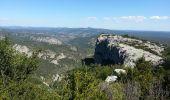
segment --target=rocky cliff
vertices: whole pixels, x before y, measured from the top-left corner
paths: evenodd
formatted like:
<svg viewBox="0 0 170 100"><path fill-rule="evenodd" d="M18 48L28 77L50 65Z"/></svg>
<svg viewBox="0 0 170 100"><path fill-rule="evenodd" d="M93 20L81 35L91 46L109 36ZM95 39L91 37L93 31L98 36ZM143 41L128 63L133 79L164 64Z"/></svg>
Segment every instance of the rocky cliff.
<svg viewBox="0 0 170 100"><path fill-rule="evenodd" d="M95 52L94 58L95 56L95 63L98 64L123 64L126 66L134 67L137 60L138 59L142 57L144 57L146 61L150 61L152 62L154 66L161 65L159 64L163 63L162 53L164 50L164 46L160 44L153 43L148 41L136 39L137 38L132 38L127 36L123 36L104 34L102 34L97 38Z"/></svg>

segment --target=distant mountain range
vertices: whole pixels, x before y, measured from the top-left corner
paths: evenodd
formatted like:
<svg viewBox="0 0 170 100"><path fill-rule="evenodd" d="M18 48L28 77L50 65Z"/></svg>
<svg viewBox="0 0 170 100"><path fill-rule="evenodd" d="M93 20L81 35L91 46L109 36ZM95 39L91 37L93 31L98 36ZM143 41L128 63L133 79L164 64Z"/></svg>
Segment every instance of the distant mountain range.
<svg viewBox="0 0 170 100"><path fill-rule="evenodd" d="M163 43L169 45L170 45L170 32L162 31L141 31L125 30L113 30L98 28L74 28L58 27L59 28L51 27L28 27L12 26L8 26L8 27L6 26L2 27L1 25L0 30L4 30L8 32L16 32L21 33L25 32L32 33L36 32L37 33L41 33L49 35L50 34L69 34L73 35L73 34L81 37L84 36L82 37L90 36L103 33L114 34L127 34L138 37L143 39L147 39L155 42Z"/></svg>

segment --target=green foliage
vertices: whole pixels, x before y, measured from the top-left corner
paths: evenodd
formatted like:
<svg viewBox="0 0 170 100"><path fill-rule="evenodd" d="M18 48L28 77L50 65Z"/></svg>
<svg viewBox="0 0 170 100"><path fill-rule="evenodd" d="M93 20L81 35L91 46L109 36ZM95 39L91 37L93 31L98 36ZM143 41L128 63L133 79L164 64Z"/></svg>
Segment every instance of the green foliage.
<svg viewBox="0 0 170 100"><path fill-rule="evenodd" d="M22 83L18 85L19 84L12 84L10 87L9 85L7 90L6 88L5 90L1 92L0 99L7 100L12 100L10 99L15 100L59 100L60 98L60 96L55 92L51 90L49 91L46 89L41 88L43 87L39 87L34 84L31 83L27 81L26 81L22 82Z"/></svg>
<svg viewBox="0 0 170 100"><path fill-rule="evenodd" d="M96 67L90 68L86 71L93 73L95 75L93 76L97 76L95 77L102 80L105 80L107 76L111 75L113 73L114 67L106 66L98 66Z"/></svg>
<svg viewBox="0 0 170 100"><path fill-rule="evenodd" d="M0 40L0 99L5 100L43 100L54 100L59 99L59 95L57 93L49 91L46 89L41 88L36 85L29 82L30 80L29 76L36 70L38 66L37 65L38 61L37 59L38 51L33 53L31 57L28 57L25 55L20 54L17 52L12 48L12 43L11 45L10 41L6 38L2 40ZM34 80L35 83L39 84L37 80L37 82Z"/></svg>
<svg viewBox="0 0 170 100"><path fill-rule="evenodd" d="M94 75L92 73L86 72L79 70L75 70L77 71L74 71L70 73L69 73L67 81L68 82L67 86L69 90L70 88L70 92L71 92L69 97L71 98L69 99L76 99L74 100L80 99L84 99L82 98L89 100L105 99L106 99L106 96L99 90L98 85L100 82L100 80L96 79Z"/></svg>
<svg viewBox="0 0 170 100"><path fill-rule="evenodd" d="M141 86L141 90L142 94L143 95L147 94L148 91L150 86L151 86L151 85L153 81L152 65L150 62L146 61L145 60L144 58L140 58L136 63L136 66L134 68L134 77L135 81L139 82L140 86Z"/></svg>
<svg viewBox="0 0 170 100"><path fill-rule="evenodd" d="M170 47L166 47L164 53L163 51L164 58L165 56L165 61L164 65L165 69L169 70L170 68Z"/></svg>
<svg viewBox="0 0 170 100"><path fill-rule="evenodd" d="M121 83L106 84L105 81L103 84L103 82L108 75L111 75L114 67L104 66L101 67L97 66L90 66L92 67L81 68L73 70L69 72L68 73L66 78L60 82L53 85L56 90L60 89L62 91L58 91L58 92L64 100L69 100L67 99L76 100L107 100L110 98L114 99L115 100L122 100L124 97L123 89Z"/></svg>
<svg viewBox="0 0 170 100"><path fill-rule="evenodd" d="M124 35L120 35L125 38L127 38L138 39L140 39L132 35L126 34L122 34Z"/></svg>
<svg viewBox="0 0 170 100"><path fill-rule="evenodd" d="M152 99L159 100L164 94L165 89L170 87L169 82L170 70L169 72L170 53L170 49L167 48L165 54L166 62L163 66L165 67L153 69L152 64L148 61L143 58L139 59L136 63L134 69L126 68L127 74L123 75L124 74L120 75L117 81L113 83L107 84L109 83L104 82L107 76L114 74L113 71L116 68L123 68L119 65L105 66L84 66L83 68L79 68L72 70L67 73L62 81L58 82L58 81L48 87L43 84L41 80L34 76L33 73L38 67L38 61L37 56L38 52L33 53L33 55L29 58L25 55L21 55L12 48L12 45L7 38L0 40L0 99L11 100L11 99L16 100L109 100L107 99L116 100L121 100L128 99L132 100L141 99ZM74 67L74 64L69 63L74 61L66 59L60 62L69 64ZM50 69L45 71L49 72L56 66L52 67L47 67L49 64L46 65L44 61L40 63L46 67ZM166 85L164 86L161 85Z"/></svg>
<svg viewBox="0 0 170 100"><path fill-rule="evenodd" d="M165 70L161 67L155 67L154 69L151 63L152 62L147 61L142 57L136 62L136 66L133 69L129 68L126 69L127 73L127 74L123 79L123 81L125 85L130 83L131 84L137 84L133 86L133 89L131 85L128 85L126 90L129 91L133 92L136 91L135 93L128 95L125 96L128 97L132 98L132 97L136 98L137 97L133 94L136 94L140 96L137 98L144 99L157 99L155 100L162 98L166 98L167 96L167 92L166 88L162 87L166 84L164 84Z"/></svg>
<svg viewBox="0 0 170 100"><path fill-rule="evenodd" d="M114 83L109 86L111 90L112 96L112 100L124 100L125 98L123 90L123 86L122 83Z"/></svg>
<svg viewBox="0 0 170 100"><path fill-rule="evenodd" d="M2 77L3 83L4 86L8 84L10 81L14 81L18 82L26 79L28 76L29 75L35 70L36 70L38 66L37 65L37 52L33 53L33 54L30 58L26 57L28 56L22 55L18 53L13 49L11 44L9 40L6 37L5 39L0 41L0 72L1 70L0 75L1 79Z"/></svg>
<svg viewBox="0 0 170 100"><path fill-rule="evenodd" d="M165 70L165 77L164 78L165 82L164 82L166 86L165 85L165 89L166 87L169 92L169 97L168 95L169 98L167 99L170 99L170 47L166 47L168 48L165 48L165 50L163 54L164 54L165 60L165 64L164 62L163 66Z"/></svg>

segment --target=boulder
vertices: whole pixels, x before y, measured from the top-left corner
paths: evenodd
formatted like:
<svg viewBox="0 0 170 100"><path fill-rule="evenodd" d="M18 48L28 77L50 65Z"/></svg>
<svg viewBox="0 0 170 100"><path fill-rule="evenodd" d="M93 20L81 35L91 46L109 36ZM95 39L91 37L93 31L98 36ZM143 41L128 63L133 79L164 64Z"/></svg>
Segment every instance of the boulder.
<svg viewBox="0 0 170 100"><path fill-rule="evenodd" d="M116 81L118 77L113 75L109 76L108 75L105 81L106 82L108 83Z"/></svg>

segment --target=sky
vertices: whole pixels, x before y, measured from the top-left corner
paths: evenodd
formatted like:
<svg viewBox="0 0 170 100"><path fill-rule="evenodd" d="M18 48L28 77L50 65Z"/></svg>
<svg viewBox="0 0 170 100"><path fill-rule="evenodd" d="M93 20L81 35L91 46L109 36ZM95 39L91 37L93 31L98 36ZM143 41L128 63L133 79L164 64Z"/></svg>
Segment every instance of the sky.
<svg viewBox="0 0 170 100"><path fill-rule="evenodd" d="M166 31L170 31L170 0L0 0L0 26L22 26L45 27L72 27L74 28L85 27L102 28L120 30L143 30Z"/></svg>

